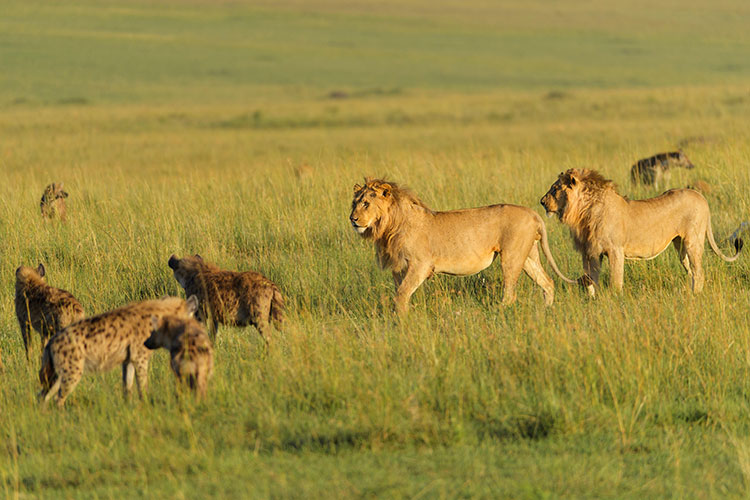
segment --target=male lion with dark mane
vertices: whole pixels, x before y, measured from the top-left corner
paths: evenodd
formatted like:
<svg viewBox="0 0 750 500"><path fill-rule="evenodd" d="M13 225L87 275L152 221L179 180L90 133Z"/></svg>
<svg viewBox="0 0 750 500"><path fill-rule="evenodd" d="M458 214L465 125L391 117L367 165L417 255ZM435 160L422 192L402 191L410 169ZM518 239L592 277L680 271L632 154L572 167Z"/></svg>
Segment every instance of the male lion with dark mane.
<svg viewBox="0 0 750 500"><path fill-rule="evenodd" d="M504 282L503 304L511 304L516 300L515 285L523 269L543 290L546 305L552 305L554 297L554 283L542 267L537 242L541 240L543 251L553 270L566 282L576 284L559 271L549 249L545 225L541 217L529 208L513 205L501 204L484 207L438 212L431 210L411 192L393 182L377 179L365 179L365 186L355 185L350 221L354 229L365 238L374 241L378 262L382 268L390 268L396 288L395 306L399 313L406 313L411 296L424 280L437 273L465 276L477 273L490 266L496 257L500 255Z"/></svg>
<svg viewBox="0 0 750 500"><path fill-rule="evenodd" d="M728 263L737 259L743 246L742 239L735 239L736 254L730 258L723 255L716 245L712 231L708 203L700 193L691 189L672 189L654 198L643 200L629 200L617 193L615 185L595 171L586 169L570 169L562 173L540 201L549 216L557 215L562 222L569 226L576 248L582 255L584 272L593 283L588 285L589 294L594 295L594 285L598 284L602 256L607 255L610 264L611 282L617 291L622 290L625 259L649 260L659 255L672 243L677 251L681 262L690 277L693 293L700 293L704 283L702 260L706 234L713 251Z"/></svg>

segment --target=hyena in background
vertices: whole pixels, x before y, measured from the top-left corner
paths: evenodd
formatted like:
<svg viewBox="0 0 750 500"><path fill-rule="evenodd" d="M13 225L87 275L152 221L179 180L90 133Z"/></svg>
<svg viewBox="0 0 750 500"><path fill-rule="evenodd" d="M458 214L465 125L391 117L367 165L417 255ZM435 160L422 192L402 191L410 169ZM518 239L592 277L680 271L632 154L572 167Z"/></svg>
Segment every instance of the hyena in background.
<svg viewBox="0 0 750 500"><path fill-rule="evenodd" d="M276 284L261 274L253 271L239 272L223 270L204 260L198 255L185 257L181 259L172 254L168 262L169 267L173 269L175 278L185 291L186 295L197 295L200 306L195 318L207 324L210 337L215 338L219 324L231 326L240 326L255 325L268 347L271 322L280 323L283 318L284 300Z"/></svg>
<svg viewBox="0 0 750 500"><path fill-rule="evenodd" d="M57 216L64 221L66 218L66 204L65 200L68 196L67 192L63 190L63 183L52 183L46 187L41 198L40 207L42 216L46 219L51 219Z"/></svg>
<svg viewBox="0 0 750 500"><path fill-rule="evenodd" d="M185 383L202 399L206 393L207 384L213 372L213 348L204 326L193 318L184 319L176 316L164 316L160 318L152 315L152 331L151 335L144 344L146 348L151 349L165 348L170 352L171 360L170 365L178 380Z"/></svg>
<svg viewBox="0 0 750 500"><path fill-rule="evenodd" d="M71 324L84 318L84 310L78 300L69 292L48 285L45 280L45 267L40 263L37 269L25 266L18 267L16 271L15 303L16 315L20 328L26 354L28 361L32 327L40 334L41 340L40 350L43 349L48 339L58 331Z"/></svg>
<svg viewBox="0 0 750 500"><path fill-rule="evenodd" d="M662 153L646 158L638 160L631 168L631 179L633 183L641 183L647 185L652 185L658 190L660 185L664 186L669 180L670 173L669 171L671 167L680 167L691 170L694 166L682 151L675 151Z"/></svg>
<svg viewBox="0 0 750 500"><path fill-rule="evenodd" d="M42 390L39 396L46 403L52 396L57 395L57 405L61 406L80 380L85 371L109 371L119 364L122 368L123 386L126 398L131 393L134 376L137 380L139 392L142 398L147 390L148 365L152 352L143 345L151 334L152 317L160 318L167 315L188 318L192 316L198 305L197 297L191 297L186 301L177 297L171 297L134 303L75 323L55 334L46 345L43 355L40 376Z"/></svg>

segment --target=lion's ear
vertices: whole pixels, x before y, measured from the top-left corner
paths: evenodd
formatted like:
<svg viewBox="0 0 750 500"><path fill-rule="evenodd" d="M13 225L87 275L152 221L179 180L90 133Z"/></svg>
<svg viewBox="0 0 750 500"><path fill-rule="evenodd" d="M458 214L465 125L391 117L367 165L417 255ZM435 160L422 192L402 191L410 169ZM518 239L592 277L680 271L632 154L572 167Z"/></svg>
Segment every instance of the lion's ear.
<svg viewBox="0 0 750 500"><path fill-rule="evenodd" d="M571 186L575 186L579 181L578 174L577 170L573 169L567 172L568 181L568 185Z"/></svg>
<svg viewBox="0 0 750 500"><path fill-rule="evenodd" d="M362 186L358 184L355 184L354 187L354 193L356 193L362 189Z"/></svg>
<svg viewBox="0 0 750 500"><path fill-rule="evenodd" d="M390 187L384 187L382 192L382 196L387 198L388 197L390 196L391 192L391 191Z"/></svg>

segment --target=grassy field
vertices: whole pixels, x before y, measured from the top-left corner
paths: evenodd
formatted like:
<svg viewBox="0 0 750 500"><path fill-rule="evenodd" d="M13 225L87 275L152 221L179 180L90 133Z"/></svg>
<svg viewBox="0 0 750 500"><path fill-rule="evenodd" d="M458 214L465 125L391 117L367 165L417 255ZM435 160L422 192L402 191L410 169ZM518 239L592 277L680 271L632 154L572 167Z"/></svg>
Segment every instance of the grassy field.
<svg viewBox="0 0 750 500"><path fill-rule="evenodd" d="M414 294L410 316L399 321L391 311L391 276L377 268L371 246L353 233L348 222L352 186L366 175L390 177L411 187L435 210L509 202L542 209L538 201L561 170L582 166L599 169L632 198L657 194L629 183L629 167L636 159L686 143L685 150L697 168L672 174L673 186L706 181L714 231L720 242L750 215L750 36L745 28L750 6L739 1L571 2L563 8L544 1L465 2L302 0L244 3L186 2L4 2L0 16L0 274L0 494L10 498L235 497L609 497L742 498L750 494L750 259L726 265L706 249L706 290L693 297L675 253L626 265L624 293L618 295L605 288L595 301L556 280L556 305L546 309L539 289L523 276L516 306L502 308L500 266L468 278L435 277ZM260 270L279 284L288 300L287 322L268 355L253 329L221 329L216 350L216 371L205 404L177 398L166 352L152 358L149 398L122 403L119 371L84 378L62 411L36 405L38 362L26 363L13 309L15 267L45 263L49 283L72 291L92 314L129 302L181 292L166 263L171 254L197 253L227 268ZM45 184L63 181L70 194L68 223L43 223L37 205ZM557 264L572 277L582 268L565 227L545 218Z"/></svg>

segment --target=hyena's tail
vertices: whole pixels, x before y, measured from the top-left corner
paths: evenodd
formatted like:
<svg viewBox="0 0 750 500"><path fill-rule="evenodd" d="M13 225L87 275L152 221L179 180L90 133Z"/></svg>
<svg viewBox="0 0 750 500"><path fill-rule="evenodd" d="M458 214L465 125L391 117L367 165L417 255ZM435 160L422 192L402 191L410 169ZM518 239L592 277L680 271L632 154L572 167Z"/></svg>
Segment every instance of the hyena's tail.
<svg viewBox="0 0 750 500"><path fill-rule="evenodd" d="M48 342L43 351L41 367L39 373L39 377L43 392L46 393L52 386L57 378L51 353L50 343Z"/></svg>
<svg viewBox="0 0 750 500"><path fill-rule="evenodd" d="M272 296L270 315L271 318L277 327L283 322L285 305L283 296L277 288L274 288L273 297Z"/></svg>

